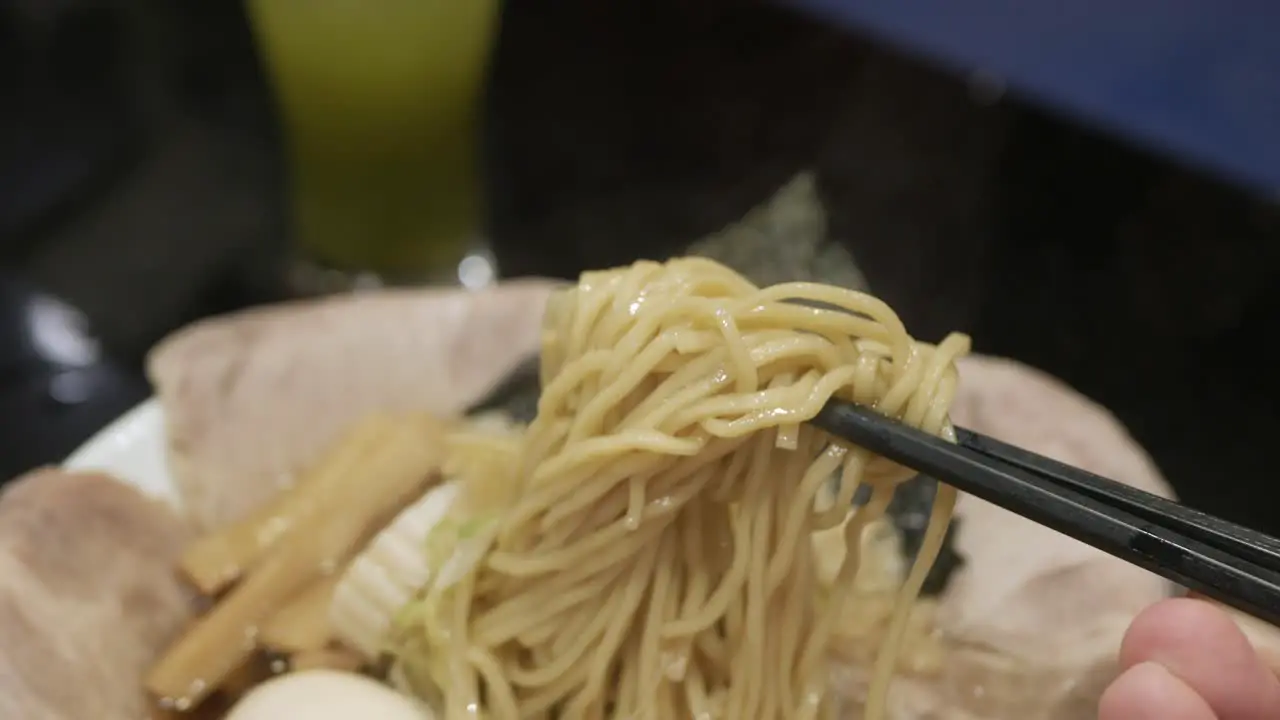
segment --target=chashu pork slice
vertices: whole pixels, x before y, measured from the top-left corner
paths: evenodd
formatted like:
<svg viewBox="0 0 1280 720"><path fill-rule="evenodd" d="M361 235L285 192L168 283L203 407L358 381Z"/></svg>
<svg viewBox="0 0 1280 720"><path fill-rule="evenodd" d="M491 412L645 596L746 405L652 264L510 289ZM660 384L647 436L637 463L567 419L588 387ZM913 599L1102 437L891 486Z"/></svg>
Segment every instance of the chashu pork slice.
<svg viewBox="0 0 1280 720"><path fill-rule="evenodd" d="M150 716L142 685L143 674L192 617L192 599L174 571L177 557L189 536L186 526L171 508L106 475L47 469L34 471L7 484L0 496L0 718L20 720L143 720Z"/></svg>
<svg viewBox="0 0 1280 720"><path fill-rule="evenodd" d="M373 412L427 412L443 416L458 415L538 346L543 308L554 284L524 280L477 292L457 290L402 290L306 301L256 309L197 323L170 336L151 352L147 369L166 414L170 443L170 463L186 508L201 527L214 527L238 518L289 483L293 474L354 422Z"/></svg>
<svg viewBox="0 0 1280 720"><path fill-rule="evenodd" d="M1138 612L1175 592L1171 584L1157 576L974 497L961 494L956 513L962 522L956 537L957 551L967 560L942 595L937 624L951 641L951 652L939 677L898 680L892 694L893 720L1094 720L1102 691L1117 674L1116 657L1123 635ZM1011 360L976 356L959 360L960 387L950 415L953 423L1167 498L1174 494L1149 456L1111 413L1053 377ZM1229 610L1264 658L1280 670L1280 630ZM861 692L855 671L850 689Z"/></svg>
<svg viewBox="0 0 1280 720"><path fill-rule="evenodd" d="M1171 594L1173 588L1161 578L974 497L961 494L956 513L961 520L955 547L966 561L942 594L938 622L953 648L939 677L900 681L894 692L895 720L1093 720L1099 695L1115 674L1115 658L1125 630L1140 610ZM1054 378L1011 360L974 356L959 361L960 385L950 416L953 423L1165 497L1173 493L1148 455L1108 411Z"/></svg>

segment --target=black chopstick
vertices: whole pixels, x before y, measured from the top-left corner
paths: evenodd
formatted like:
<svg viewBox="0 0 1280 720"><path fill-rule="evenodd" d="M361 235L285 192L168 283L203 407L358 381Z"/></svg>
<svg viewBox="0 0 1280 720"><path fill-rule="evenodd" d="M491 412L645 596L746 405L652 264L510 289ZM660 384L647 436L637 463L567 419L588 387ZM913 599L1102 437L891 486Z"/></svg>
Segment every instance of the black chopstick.
<svg viewBox="0 0 1280 720"><path fill-rule="evenodd" d="M1280 541L1273 537L1216 517L1122 483L1117 482L966 429L956 428L957 444L979 453L1044 477L1093 497L1109 505L1169 528L1262 566L1280 572Z"/></svg>
<svg viewBox="0 0 1280 720"><path fill-rule="evenodd" d="M1280 544L1274 539L1134 489L965 430L957 430L959 443L953 444L895 421L867 408L833 400L813 419L813 424L832 434L1085 543L1268 622L1280 625Z"/></svg>

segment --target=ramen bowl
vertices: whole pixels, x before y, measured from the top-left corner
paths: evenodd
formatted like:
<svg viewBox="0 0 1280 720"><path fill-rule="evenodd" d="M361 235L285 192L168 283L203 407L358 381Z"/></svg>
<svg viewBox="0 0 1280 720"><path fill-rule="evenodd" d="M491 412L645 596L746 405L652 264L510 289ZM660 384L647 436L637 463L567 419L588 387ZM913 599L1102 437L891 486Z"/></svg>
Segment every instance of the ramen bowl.
<svg viewBox="0 0 1280 720"><path fill-rule="evenodd" d="M19 480L0 499L0 560L10 571L0 577L0 716L78 720L87 706L102 720L134 720L152 707L142 688L146 671L198 610L176 574L176 556L193 535L237 521L282 491L352 424L372 414L410 412L457 418L501 383L539 346L542 306L556 285L531 281L503 284L485 291L401 290L290 303L207 320L174 333L151 352L147 367L157 395L106 428L67 459L61 471L47 470ZM944 661L927 673L899 675L891 691L890 716L895 719L1081 720L1095 716L1097 696L1114 675L1114 658L1126 626L1140 610L1174 591L1159 578L971 497L961 497L954 543L964 562L937 597L936 631L945 643ZM960 361L961 390L952 410L955 423L1165 496L1171 493L1149 458L1110 414L1053 378L1013 361L979 356ZM867 669L855 663L837 668L829 690L856 702L866 691Z"/></svg>

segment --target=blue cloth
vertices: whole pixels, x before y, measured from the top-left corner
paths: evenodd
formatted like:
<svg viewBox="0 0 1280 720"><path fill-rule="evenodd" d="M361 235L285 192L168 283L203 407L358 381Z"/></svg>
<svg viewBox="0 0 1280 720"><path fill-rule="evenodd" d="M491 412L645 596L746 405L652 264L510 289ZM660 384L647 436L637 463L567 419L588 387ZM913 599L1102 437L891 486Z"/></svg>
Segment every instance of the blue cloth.
<svg viewBox="0 0 1280 720"><path fill-rule="evenodd" d="M1280 4L1269 0L1075 0L1051 3L1044 0L793 0L800 5L911 50L925 53L952 66L992 75L1031 99L1172 156L1203 166L1268 193L1280 192Z"/></svg>

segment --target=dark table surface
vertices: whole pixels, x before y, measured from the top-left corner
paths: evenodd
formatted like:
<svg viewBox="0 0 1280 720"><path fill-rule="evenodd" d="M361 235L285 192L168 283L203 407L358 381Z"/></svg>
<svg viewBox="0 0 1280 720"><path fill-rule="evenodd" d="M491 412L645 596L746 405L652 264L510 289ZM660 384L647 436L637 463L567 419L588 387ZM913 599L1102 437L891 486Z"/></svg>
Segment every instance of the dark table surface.
<svg viewBox="0 0 1280 720"><path fill-rule="evenodd" d="M147 348L167 332L195 318L279 297L268 266L281 245L279 164L267 97L242 15L224 3L193 2L179 14L156 3L113 4L68 2L41 14L20 3L0 8L0 117L0 478L41 463L56 462L104 424L150 394L140 363Z"/></svg>
<svg viewBox="0 0 1280 720"><path fill-rule="evenodd" d="M148 395L149 387L137 370L106 356L97 339L87 332L85 314L13 277L0 277L0 417L6 418L0 433L0 475L8 477L29 467L61 458L89 435Z"/></svg>
<svg viewBox="0 0 1280 720"><path fill-rule="evenodd" d="M104 189L74 204L7 268L0 267L0 476L6 477L36 464L57 461L98 428L150 394L140 363L147 348L170 330L196 318L278 298L280 290L269 278L273 248L279 245L280 230L272 223L275 192L263 163L254 159L255 144L230 141L226 133L192 121L160 138L139 161L118 169Z"/></svg>

